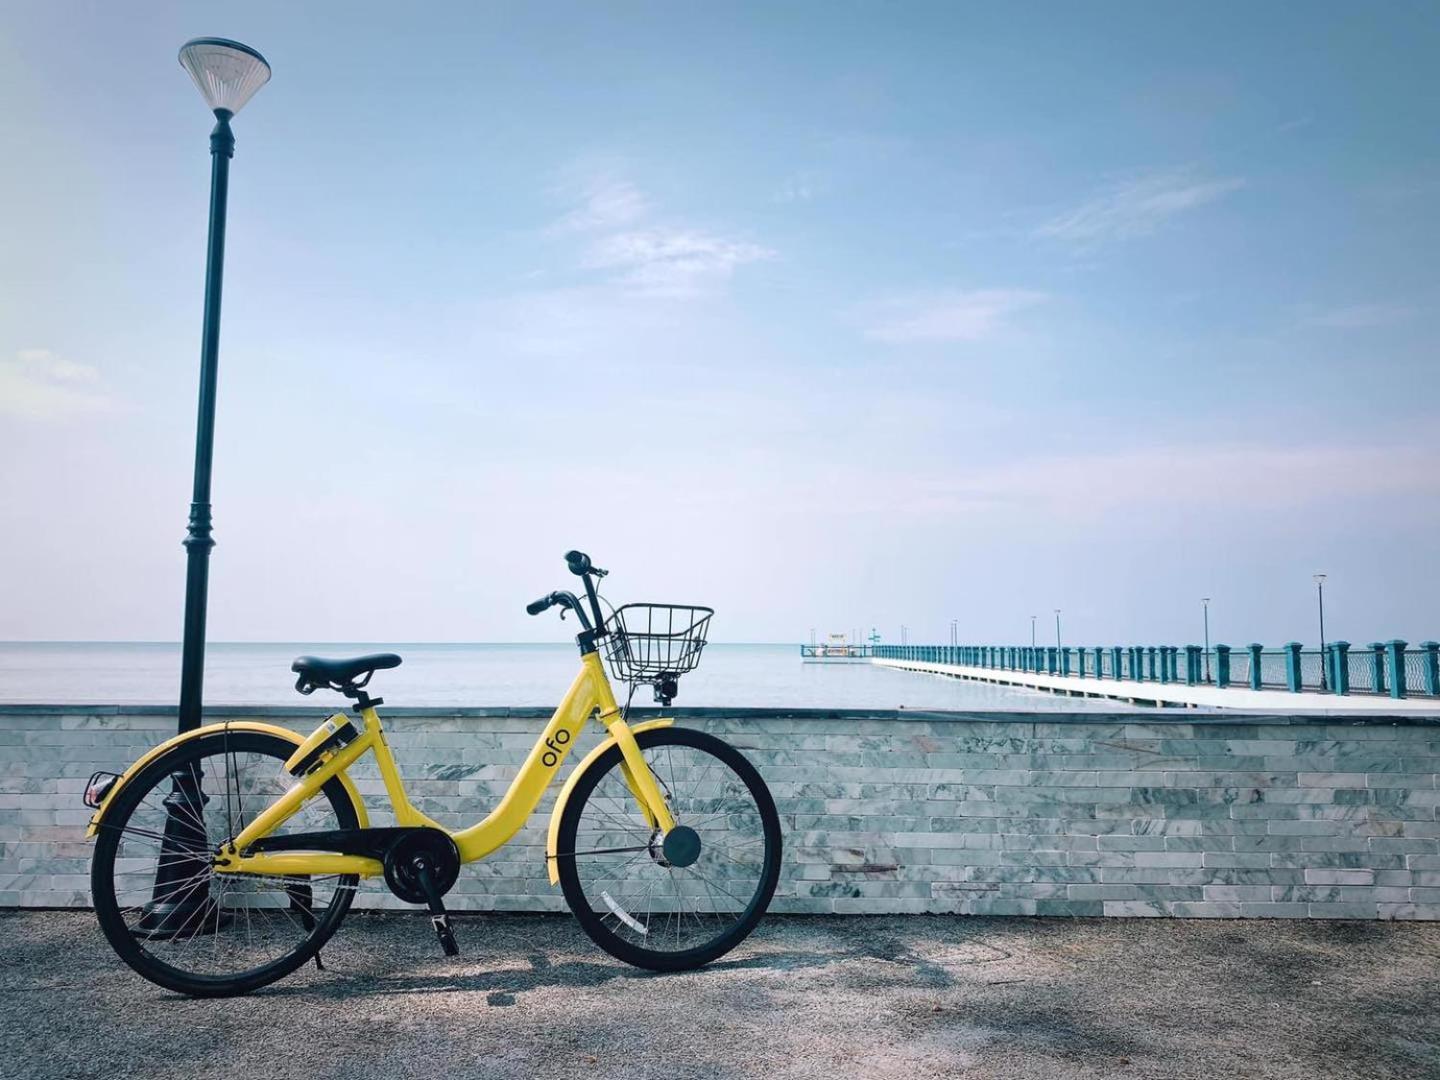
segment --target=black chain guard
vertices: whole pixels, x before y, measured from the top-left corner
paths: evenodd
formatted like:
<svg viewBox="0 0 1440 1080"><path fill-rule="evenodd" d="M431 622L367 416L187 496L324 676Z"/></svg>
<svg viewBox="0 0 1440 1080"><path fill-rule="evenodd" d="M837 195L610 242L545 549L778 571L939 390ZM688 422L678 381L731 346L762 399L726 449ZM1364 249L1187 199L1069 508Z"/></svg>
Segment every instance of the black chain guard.
<svg viewBox="0 0 1440 1080"><path fill-rule="evenodd" d="M416 874L413 862L415 856L423 853L428 859L435 884L441 897L448 892L458 879L461 863L458 849L449 835L437 829L426 827L409 829L389 846L383 860L385 880L392 892L405 902L423 904L427 899Z"/></svg>

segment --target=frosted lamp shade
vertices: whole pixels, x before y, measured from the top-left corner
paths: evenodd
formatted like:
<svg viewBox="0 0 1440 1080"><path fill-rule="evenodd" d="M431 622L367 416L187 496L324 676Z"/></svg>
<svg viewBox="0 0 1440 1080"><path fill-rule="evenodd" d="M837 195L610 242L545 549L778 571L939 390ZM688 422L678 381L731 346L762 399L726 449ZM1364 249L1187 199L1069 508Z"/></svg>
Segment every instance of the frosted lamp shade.
<svg viewBox="0 0 1440 1080"><path fill-rule="evenodd" d="M186 43L179 52L179 62L188 72L210 108L215 111L224 110L233 115L238 112L270 78L271 70L264 58L256 51L240 43L220 38L198 38Z"/></svg>

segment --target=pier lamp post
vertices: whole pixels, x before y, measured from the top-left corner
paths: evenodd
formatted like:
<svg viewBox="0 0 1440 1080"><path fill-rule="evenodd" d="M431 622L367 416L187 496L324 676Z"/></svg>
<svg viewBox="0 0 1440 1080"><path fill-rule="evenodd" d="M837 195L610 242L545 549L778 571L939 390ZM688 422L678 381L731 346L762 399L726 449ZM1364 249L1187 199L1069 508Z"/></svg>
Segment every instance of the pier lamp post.
<svg viewBox="0 0 1440 1080"><path fill-rule="evenodd" d="M186 43L179 52L179 63L188 72L216 121L210 136L211 186L194 478L186 540L187 565L178 721L179 732L191 731L201 725L209 555L214 542L211 536L211 481L229 164L236 145L229 122L270 78L271 69L259 52L241 43L219 38L197 38ZM164 799L168 812L152 899L142 915L141 927L156 937L212 931L219 923L218 914L210 904L207 837L203 824L204 795L197 769L174 774L171 793Z"/></svg>
<svg viewBox="0 0 1440 1080"><path fill-rule="evenodd" d="M1056 631L1057 653L1061 646L1061 625L1060 621L1061 609L1054 609L1056 624Z"/></svg>
<svg viewBox="0 0 1440 1080"><path fill-rule="evenodd" d="M1037 618L1036 614L1031 616L1032 628L1032 650L1036 645L1036 622Z"/></svg>
<svg viewBox="0 0 1440 1080"><path fill-rule="evenodd" d="M1323 595L1323 584L1327 577L1326 573L1314 573L1313 579L1317 587L1317 595L1319 618L1320 655L1320 688L1323 692L1328 689L1326 673L1325 654L1326 645L1325 641Z"/></svg>
<svg viewBox="0 0 1440 1080"><path fill-rule="evenodd" d="M1204 621L1205 665L1205 680L1207 684L1211 681L1209 629L1208 624L1208 608L1211 598L1203 597L1202 604Z"/></svg>

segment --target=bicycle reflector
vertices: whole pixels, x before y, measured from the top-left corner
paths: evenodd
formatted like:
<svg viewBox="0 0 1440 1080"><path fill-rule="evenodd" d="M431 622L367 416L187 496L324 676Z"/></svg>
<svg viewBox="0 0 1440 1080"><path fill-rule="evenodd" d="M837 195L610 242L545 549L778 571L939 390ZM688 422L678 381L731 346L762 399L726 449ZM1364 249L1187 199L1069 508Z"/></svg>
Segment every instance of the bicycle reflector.
<svg viewBox="0 0 1440 1080"><path fill-rule="evenodd" d="M114 773L101 771L93 774L90 778L85 789L83 799L85 805L93 809L98 809L121 776Z"/></svg>

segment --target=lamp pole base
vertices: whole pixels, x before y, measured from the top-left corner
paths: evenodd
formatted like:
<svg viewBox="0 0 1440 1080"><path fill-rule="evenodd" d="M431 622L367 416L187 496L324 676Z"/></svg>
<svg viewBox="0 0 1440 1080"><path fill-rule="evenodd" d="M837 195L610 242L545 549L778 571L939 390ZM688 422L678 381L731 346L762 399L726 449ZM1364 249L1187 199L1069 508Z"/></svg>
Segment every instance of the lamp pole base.
<svg viewBox="0 0 1440 1080"><path fill-rule="evenodd" d="M229 926L233 921L233 915L223 911L206 895L201 901L194 902L147 904L137 927L147 940L165 940L206 936Z"/></svg>
<svg viewBox="0 0 1440 1080"><path fill-rule="evenodd" d="M198 767L172 774L172 791L163 801L167 815L152 898L144 907L136 928L151 939L162 940L211 934L227 925L233 918L221 910L210 894L212 855L204 822L204 808L209 800L201 789L201 776Z"/></svg>

